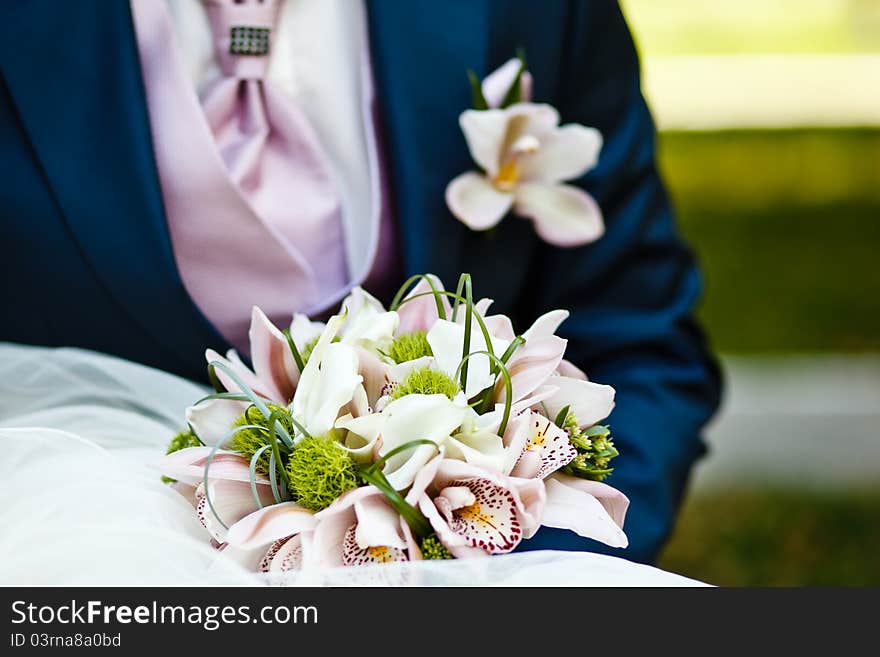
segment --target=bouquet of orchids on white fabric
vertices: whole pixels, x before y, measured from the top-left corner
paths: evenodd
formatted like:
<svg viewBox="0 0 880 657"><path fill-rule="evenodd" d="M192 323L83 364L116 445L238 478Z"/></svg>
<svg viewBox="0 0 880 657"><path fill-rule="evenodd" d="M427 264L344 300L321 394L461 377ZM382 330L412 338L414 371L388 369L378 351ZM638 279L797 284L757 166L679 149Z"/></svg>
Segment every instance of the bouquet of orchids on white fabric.
<svg viewBox="0 0 880 657"><path fill-rule="evenodd" d="M288 330L280 330L256 307L250 329L252 369L232 351L225 357L207 350L208 371L216 391L186 410L187 430L174 437L160 468L166 479L192 502L215 547L246 558L253 567L268 573L396 561L482 557L509 553L542 526L564 528L619 548L628 544L622 527L629 500L620 492L600 481L612 472L608 462L617 455L608 427L599 424L613 410L614 389L591 381L564 357L567 342L554 333L569 314L561 309L544 314L526 331L517 335L508 316L489 314L490 300L473 301L471 278L465 273L453 294L433 275L413 276L400 290L389 309L357 287L325 325L296 314Z"/></svg>

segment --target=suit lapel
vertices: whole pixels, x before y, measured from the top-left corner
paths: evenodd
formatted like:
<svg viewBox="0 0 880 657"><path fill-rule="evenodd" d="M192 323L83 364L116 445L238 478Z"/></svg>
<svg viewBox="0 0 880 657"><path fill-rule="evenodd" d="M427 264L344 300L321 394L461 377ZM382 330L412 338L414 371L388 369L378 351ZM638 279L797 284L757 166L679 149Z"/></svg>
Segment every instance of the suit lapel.
<svg viewBox="0 0 880 657"><path fill-rule="evenodd" d="M0 51L3 73L62 215L100 282L122 311L187 364L209 344L220 345L223 341L190 301L178 276L169 237L154 159L139 60L127 1L59 3L52 0L33 0L7 7L0 28ZM196 330L170 332L168 323L192 325Z"/></svg>

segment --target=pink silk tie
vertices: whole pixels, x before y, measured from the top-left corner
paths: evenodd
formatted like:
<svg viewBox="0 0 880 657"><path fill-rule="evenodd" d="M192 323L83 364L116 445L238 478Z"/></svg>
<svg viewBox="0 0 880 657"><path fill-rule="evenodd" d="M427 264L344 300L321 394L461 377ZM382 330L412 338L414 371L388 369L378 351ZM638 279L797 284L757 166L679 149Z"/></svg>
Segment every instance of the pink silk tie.
<svg viewBox="0 0 880 657"><path fill-rule="evenodd" d="M175 263L188 293L201 311L240 352L247 353L251 306L257 305L279 326L286 326L294 312L318 314L335 308L353 284L362 284L379 293L391 288L400 274L382 159L375 137L374 96L366 49L360 64L363 88L361 113L364 126L372 199L367 224L341 228L340 190L331 183L323 152L305 115L289 97L261 78L267 64L265 56L230 53L270 50L276 5L203 2L216 36L217 60L225 74L198 95L185 65L166 3L158 0L131 0L156 160ZM356 271L349 271L348 254Z"/></svg>
<svg viewBox="0 0 880 657"><path fill-rule="evenodd" d="M231 178L258 216L284 236L295 236L296 249L304 255L312 269L319 297L329 296L346 286L347 276L340 200L318 138L307 119L294 102L264 79L279 8L277 0L238 2L231 0L204 0L213 33L216 55L224 75L203 93L202 104L206 119Z"/></svg>

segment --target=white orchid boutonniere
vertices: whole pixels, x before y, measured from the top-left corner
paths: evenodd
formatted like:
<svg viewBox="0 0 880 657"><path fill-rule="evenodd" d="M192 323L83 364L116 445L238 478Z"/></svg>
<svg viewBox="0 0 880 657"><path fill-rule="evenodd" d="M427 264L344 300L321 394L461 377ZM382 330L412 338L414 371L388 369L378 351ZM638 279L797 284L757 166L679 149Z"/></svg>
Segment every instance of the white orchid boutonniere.
<svg viewBox="0 0 880 657"><path fill-rule="evenodd" d="M578 178L595 166L602 146L602 137L598 130L577 124L559 125L560 116L551 105L531 103L532 79L521 56L510 60L481 82L470 72L474 96L474 109L463 111L459 121L472 158L482 170L463 173L451 181L446 190L446 202L453 215L473 230L482 231L494 227L510 212L533 221L538 236L556 246L571 247L595 241L603 235L604 227L601 211L595 200L580 188L562 183Z"/></svg>

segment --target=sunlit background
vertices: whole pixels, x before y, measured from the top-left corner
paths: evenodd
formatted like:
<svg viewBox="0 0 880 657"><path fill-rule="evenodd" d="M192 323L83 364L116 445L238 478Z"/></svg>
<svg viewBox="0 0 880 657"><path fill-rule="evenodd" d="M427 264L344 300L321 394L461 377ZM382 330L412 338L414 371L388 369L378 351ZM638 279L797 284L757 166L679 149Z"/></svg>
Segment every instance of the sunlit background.
<svg viewBox="0 0 880 657"><path fill-rule="evenodd" d="M709 454L698 467L677 529L659 564L664 568L721 585L880 585L880 0L622 0L643 59L643 85L658 124L660 161L678 213L681 228L698 253L706 277L706 297L700 313L725 369L728 390L721 413L708 431Z"/></svg>

